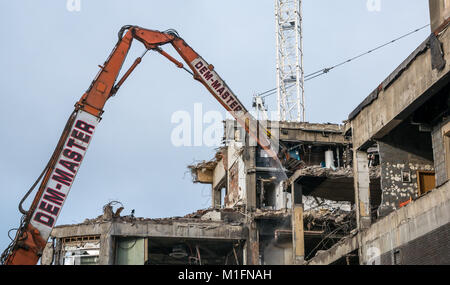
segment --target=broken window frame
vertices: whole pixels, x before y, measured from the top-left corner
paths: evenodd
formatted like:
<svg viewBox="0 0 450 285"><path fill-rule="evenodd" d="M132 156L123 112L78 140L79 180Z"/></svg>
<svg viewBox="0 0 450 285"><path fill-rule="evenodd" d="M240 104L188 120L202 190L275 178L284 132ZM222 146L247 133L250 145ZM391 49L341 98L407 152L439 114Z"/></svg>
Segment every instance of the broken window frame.
<svg viewBox="0 0 450 285"><path fill-rule="evenodd" d="M61 241L62 242L60 260L60 264L67 265L95 265L99 264L100 248L100 235L94 235L92 236L79 236L63 238ZM85 261L89 259L94 259L90 263Z"/></svg>

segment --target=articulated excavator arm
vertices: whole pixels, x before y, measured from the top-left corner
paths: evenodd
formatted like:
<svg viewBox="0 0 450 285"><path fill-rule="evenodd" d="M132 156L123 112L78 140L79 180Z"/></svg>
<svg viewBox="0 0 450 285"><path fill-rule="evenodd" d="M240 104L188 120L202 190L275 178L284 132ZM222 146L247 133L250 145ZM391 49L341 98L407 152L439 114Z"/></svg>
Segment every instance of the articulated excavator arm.
<svg viewBox="0 0 450 285"><path fill-rule="evenodd" d="M145 29L135 26L123 26L119 33L119 40L108 58L86 92L75 105L75 109L69 118L54 152L43 172L19 204L19 209L22 214L21 222L14 239L2 255L0 262L7 265L13 265L18 264L31 265L37 264L66 199L80 165L83 159L102 114L104 105L109 98L115 95L122 84L141 61L143 56L137 58L121 79L117 81L118 76L134 38L143 43L147 51L151 50L160 53L180 68L187 70L194 78L202 83L219 102L233 116L270 156L277 159L277 151L279 146L271 140L271 134L254 119L231 90L215 71L213 66L209 64L200 56L173 30L163 32ZM183 64L161 49L165 44L171 44L185 62L190 69L185 68ZM41 182L30 208L26 212L22 206L23 202L39 182Z"/></svg>

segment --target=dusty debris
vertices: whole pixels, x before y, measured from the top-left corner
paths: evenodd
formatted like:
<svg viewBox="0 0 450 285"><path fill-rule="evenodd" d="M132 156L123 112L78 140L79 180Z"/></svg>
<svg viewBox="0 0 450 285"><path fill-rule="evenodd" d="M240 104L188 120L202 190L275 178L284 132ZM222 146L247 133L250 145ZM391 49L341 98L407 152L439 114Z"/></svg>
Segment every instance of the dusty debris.
<svg viewBox="0 0 450 285"><path fill-rule="evenodd" d="M335 170L327 168L320 166L310 166L297 170L298 176L302 176L327 177L332 179L335 178L347 178L353 177L353 168L347 167L342 167ZM371 179L379 178L381 175L381 168L378 164L377 166L369 167L369 174Z"/></svg>
<svg viewBox="0 0 450 285"><path fill-rule="evenodd" d="M106 204L103 209L104 213L93 219L86 219L80 224L94 224L113 221L117 222L128 223L151 222L166 224L164 223L171 223L176 221L185 222L221 222L234 225L243 223L244 215L237 209L228 208L224 209L211 209L213 208L197 210L196 212L190 213L182 217L177 216L166 218L152 218L134 217L133 215L119 216L125 207L121 207L114 212L112 207L110 204Z"/></svg>
<svg viewBox="0 0 450 285"><path fill-rule="evenodd" d="M346 231L350 232L354 227L343 227L342 225L348 223L352 226L354 218L355 211L345 211L338 209L332 211L327 209L317 209L315 210L309 210L304 212L304 221L307 229L311 231L314 227L342 227L342 231Z"/></svg>
<svg viewBox="0 0 450 285"><path fill-rule="evenodd" d="M202 210L197 210L196 212L185 215L183 218L200 218L211 210L207 209L200 209Z"/></svg>
<svg viewBox="0 0 450 285"><path fill-rule="evenodd" d="M203 161L194 165L189 165L188 168L192 170L193 169L197 170L198 169L202 169L213 170L217 164L217 160L215 159L214 159L210 161Z"/></svg>
<svg viewBox="0 0 450 285"><path fill-rule="evenodd" d="M285 218L290 217L291 213L290 210L286 209L278 210L270 210L256 209L255 214L254 212L254 217L257 218L261 219L262 218Z"/></svg>
<svg viewBox="0 0 450 285"><path fill-rule="evenodd" d="M120 217L120 213L122 212L124 208L122 203L118 201L112 201L103 206L103 220L111 220L114 218ZM117 205L118 204L122 207L120 207L115 211L117 212L113 212L113 205Z"/></svg>
<svg viewBox="0 0 450 285"><path fill-rule="evenodd" d="M192 181L195 183L208 183L213 182L199 176L212 176L212 174L219 161L224 157L223 151L224 149L223 148L219 148L214 157L214 158L209 161L203 161L195 164L189 165L186 167L190 170L192 177Z"/></svg>

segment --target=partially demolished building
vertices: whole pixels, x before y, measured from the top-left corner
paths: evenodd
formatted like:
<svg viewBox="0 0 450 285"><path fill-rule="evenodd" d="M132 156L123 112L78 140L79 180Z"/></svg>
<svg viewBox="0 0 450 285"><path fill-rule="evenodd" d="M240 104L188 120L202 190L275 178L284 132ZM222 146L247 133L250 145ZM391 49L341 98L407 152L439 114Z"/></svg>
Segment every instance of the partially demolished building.
<svg viewBox="0 0 450 285"><path fill-rule="evenodd" d="M41 261L44 264L307 264L311 265L346 264L450 264L450 35L449 26L450 6L446 0L430 1L431 35L351 113L343 125L282 122L266 122L273 135L288 148L288 159L284 165L279 165L248 137L245 131L233 121L224 121L224 143L212 160L189 166L194 182L211 185L211 207L183 217L162 219L147 219L120 215L121 208L114 210L111 204L105 206L103 215L76 225L57 226L52 232L53 242L48 244Z"/></svg>

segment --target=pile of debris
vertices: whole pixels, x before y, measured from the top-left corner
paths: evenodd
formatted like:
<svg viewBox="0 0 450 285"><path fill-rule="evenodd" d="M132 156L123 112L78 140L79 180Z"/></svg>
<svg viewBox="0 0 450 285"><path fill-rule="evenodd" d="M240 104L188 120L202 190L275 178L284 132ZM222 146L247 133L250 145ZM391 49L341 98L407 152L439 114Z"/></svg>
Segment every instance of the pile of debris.
<svg viewBox="0 0 450 285"><path fill-rule="evenodd" d="M213 159L209 161L204 161L189 165L186 167L190 170L192 177L192 181L195 183L201 183L202 179L199 178L199 173L206 173L210 175L211 175L218 163L223 157L222 149L219 149L216 153Z"/></svg>
<svg viewBox="0 0 450 285"><path fill-rule="evenodd" d="M199 219L212 210L208 209L200 209L202 210L197 210L196 212L185 215L183 218L194 219Z"/></svg>
<svg viewBox="0 0 450 285"><path fill-rule="evenodd" d="M291 213L290 210L286 209L278 210L272 210L256 209L254 216L255 218L264 219L271 219L286 218L290 217Z"/></svg>
<svg viewBox="0 0 450 285"><path fill-rule="evenodd" d="M196 212L188 214L182 217L178 216L165 218L150 218L134 217L134 209L132 210L130 215L121 216L121 214L124 209L123 204L117 201L111 201L103 207L103 214L93 219L85 219L82 224L96 224L104 222L119 221L117 222L128 223L145 222L152 221L162 223L170 223L170 222L183 220L190 221L207 221L215 222L222 221L226 223L237 224L241 224L244 219L244 215L237 209L211 209L213 208L197 210ZM113 205L121 205L114 212Z"/></svg>
<svg viewBox="0 0 450 285"><path fill-rule="evenodd" d="M346 211L339 209L332 210L324 209L311 210L305 211L303 219L304 219L305 230L318 230L322 231L326 235L341 235L345 236L349 234L356 226L355 211Z"/></svg>
<svg viewBox="0 0 450 285"><path fill-rule="evenodd" d="M321 239L307 255L305 259L309 261L309 258L314 256L320 251L327 250L340 241L355 231L356 223L355 211L344 211L339 209L333 210L320 209L318 210L309 210L304 213L304 223L305 231L321 231Z"/></svg>
<svg viewBox="0 0 450 285"><path fill-rule="evenodd" d="M353 177L353 168L349 167L342 167L334 169L322 167L323 166L312 166L308 167L302 168L298 171L301 176L310 176L319 177L336 178L340 178ZM371 179L379 178L381 175L381 169L380 165L369 167L369 174Z"/></svg>

